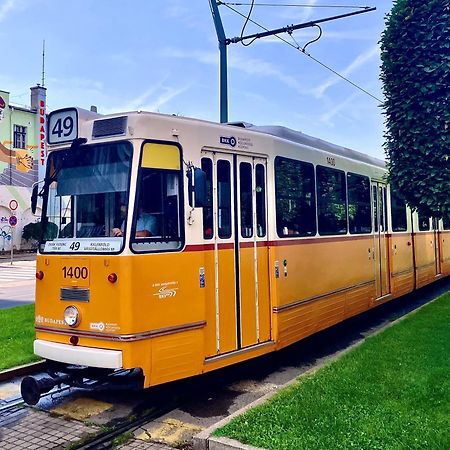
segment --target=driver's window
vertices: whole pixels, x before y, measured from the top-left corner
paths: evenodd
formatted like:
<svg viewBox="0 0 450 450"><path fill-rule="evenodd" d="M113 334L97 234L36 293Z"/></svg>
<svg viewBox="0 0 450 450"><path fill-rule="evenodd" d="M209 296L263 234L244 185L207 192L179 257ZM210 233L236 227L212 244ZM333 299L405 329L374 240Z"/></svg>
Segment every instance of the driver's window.
<svg viewBox="0 0 450 450"><path fill-rule="evenodd" d="M184 238L183 220L181 215L182 207L181 157L178 145L161 143L145 143L143 147L141 164L137 188L136 204L131 233L133 251L150 251L175 250L181 248Z"/></svg>

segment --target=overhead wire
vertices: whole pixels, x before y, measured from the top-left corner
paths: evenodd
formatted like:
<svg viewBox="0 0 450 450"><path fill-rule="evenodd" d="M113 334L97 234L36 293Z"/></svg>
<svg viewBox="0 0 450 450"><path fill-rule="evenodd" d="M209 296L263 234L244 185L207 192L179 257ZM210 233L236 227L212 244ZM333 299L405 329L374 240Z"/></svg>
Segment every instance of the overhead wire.
<svg viewBox="0 0 450 450"><path fill-rule="evenodd" d="M321 66L334 74L354 87L377 101L383 104L383 101L363 88L341 74L321 61L314 57L309 53L304 50L306 46L302 48L293 37L291 32L290 35L293 40L294 40L295 44L277 35L273 35L278 39L290 46L299 51ZM250 16L246 16L239 11L232 7L227 3L220 2L219 4L221 4L247 20L265 31L271 31L259 23L251 19ZM247 46L251 44L251 43L258 38L254 38Z"/></svg>
<svg viewBox="0 0 450 450"><path fill-rule="evenodd" d="M368 9L368 6L354 5L322 5L300 4L285 4L263 3L254 3L254 6L278 7L294 7L317 8L334 8L357 9ZM218 1L219 6L220 5L243 6L250 6L250 3L236 2L228 2Z"/></svg>
<svg viewBox="0 0 450 450"><path fill-rule="evenodd" d="M252 0L252 2L247 16L242 29L241 32L240 38L242 39L246 26L250 19L251 14L253 9L255 0ZM244 42L245 41L241 40L241 44L244 46L249 46L254 42L256 38L253 39L253 40L248 43L244 43Z"/></svg>

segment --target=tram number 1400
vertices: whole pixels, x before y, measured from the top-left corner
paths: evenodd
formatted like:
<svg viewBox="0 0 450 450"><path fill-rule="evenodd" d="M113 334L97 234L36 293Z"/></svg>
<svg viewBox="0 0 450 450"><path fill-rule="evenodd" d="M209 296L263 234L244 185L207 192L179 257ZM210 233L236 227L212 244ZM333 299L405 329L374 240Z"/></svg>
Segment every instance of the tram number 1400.
<svg viewBox="0 0 450 450"><path fill-rule="evenodd" d="M64 279L65 278L84 279L88 279L88 268L86 267L68 267L64 266L62 269Z"/></svg>

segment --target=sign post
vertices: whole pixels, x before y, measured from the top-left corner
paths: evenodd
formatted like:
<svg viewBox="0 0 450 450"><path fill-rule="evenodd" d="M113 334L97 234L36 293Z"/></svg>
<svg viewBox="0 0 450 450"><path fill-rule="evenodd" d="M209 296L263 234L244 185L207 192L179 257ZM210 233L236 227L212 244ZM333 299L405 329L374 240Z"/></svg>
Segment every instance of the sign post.
<svg viewBox="0 0 450 450"><path fill-rule="evenodd" d="M10 262L12 266L13 264L13 251L14 235L15 227L17 224L17 220L18 222L17 216L13 215L13 211L11 209L11 216L10 216L8 221L11 229L11 257ZM11 203L14 201L11 201L10 204L11 207Z"/></svg>

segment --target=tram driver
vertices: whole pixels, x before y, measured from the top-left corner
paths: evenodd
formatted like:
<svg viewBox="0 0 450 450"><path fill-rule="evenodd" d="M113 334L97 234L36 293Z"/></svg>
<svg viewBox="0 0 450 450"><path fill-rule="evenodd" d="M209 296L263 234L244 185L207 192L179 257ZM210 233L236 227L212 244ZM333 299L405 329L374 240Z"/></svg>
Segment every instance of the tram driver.
<svg viewBox="0 0 450 450"><path fill-rule="evenodd" d="M149 237L157 235L157 218L152 213L146 212L142 206L140 206L138 214L138 218L136 224L136 230L135 237ZM126 218L127 209L126 205L122 204L121 207L121 213L122 223L120 228L113 228L111 234L115 237L122 237L124 234L125 216Z"/></svg>

